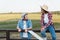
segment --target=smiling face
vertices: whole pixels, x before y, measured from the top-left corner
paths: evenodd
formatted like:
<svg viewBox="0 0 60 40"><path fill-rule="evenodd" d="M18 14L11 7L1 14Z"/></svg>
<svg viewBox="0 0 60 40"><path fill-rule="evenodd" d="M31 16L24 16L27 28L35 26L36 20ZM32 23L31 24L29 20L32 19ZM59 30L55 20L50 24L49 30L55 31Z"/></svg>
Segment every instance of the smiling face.
<svg viewBox="0 0 60 40"><path fill-rule="evenodd" d="M28 15L26 15L25 14L24 19L28 19Z"/></svg>
<svg viewBox="0 0 60 40"><path fill-rule="evenodd" d="M41 7L41 13L45 13L45 12Z"/></svg>

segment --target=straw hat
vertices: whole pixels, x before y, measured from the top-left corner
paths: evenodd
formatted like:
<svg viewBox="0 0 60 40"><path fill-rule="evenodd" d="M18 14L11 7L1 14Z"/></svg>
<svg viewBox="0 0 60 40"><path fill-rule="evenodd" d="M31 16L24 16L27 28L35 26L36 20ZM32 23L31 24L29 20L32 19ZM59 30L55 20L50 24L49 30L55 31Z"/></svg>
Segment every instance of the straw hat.
<svg viewBox="0 0 60 40"><path fill-rule="evenodd" d="M29 15L26 13L22 13L22 17L21 15L22 19L24 19L24 16Z"/></svg>
<svg viewBox="0 0 60 40"><path fill-rule="evenodd" d="M48 6L47 5L44 5L40 7L46 11L48 11Z"/></svg>

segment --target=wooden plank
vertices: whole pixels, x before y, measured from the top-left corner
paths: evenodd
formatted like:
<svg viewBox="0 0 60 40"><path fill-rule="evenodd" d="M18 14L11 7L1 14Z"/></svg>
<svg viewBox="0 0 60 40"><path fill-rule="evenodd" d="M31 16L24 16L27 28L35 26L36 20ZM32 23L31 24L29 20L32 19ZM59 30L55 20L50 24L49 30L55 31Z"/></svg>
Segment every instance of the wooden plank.
<svg viewBox="0 0 60 40"><path fill-rule="evenodd" d="M15 29L13 29L15 30L11 29L7 31L9 31L10 32L19 32ZM33 30L31 31L38 32L42 32L39 30ZM60 30L55 30L56 33L60 33ZM0 32L5 32L6 30L0 30ZM24 30L20 31L23 32L24 32ZM47 32L49 32L48 30Z"/></svg>

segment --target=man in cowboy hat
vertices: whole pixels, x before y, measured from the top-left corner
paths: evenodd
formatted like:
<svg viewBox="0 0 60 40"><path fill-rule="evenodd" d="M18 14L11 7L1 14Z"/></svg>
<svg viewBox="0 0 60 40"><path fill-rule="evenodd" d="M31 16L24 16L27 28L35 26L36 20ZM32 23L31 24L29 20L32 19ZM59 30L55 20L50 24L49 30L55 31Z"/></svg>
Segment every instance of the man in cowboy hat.
<svg viewBox="0 0 60 40"><path fill-rule="evenodd" d="M18 32L20 32L20 38L23 40L27 40L31 39L31 34L27 31L30 30L32 29L32 23L30 19L28 19L28 14L27 13L23 13L21 20L19 20L17 26ZM21 32L21 30L25 30L25 32Z"/></svg>
<svg viewBox="0 0 60 40"><path fill-rule="evenodd" d="M51 37L52 35L52 40L56 40L56 36L55 31L52 20L52 13L48 12L48 6L47 5L43 5L42 7L41 5L41 14L42 12L41 17L41 27L42 25L41 30L41 34L44 40L47 40L46 35L47 34L45 34L47 30L50 31Z"/></svg>

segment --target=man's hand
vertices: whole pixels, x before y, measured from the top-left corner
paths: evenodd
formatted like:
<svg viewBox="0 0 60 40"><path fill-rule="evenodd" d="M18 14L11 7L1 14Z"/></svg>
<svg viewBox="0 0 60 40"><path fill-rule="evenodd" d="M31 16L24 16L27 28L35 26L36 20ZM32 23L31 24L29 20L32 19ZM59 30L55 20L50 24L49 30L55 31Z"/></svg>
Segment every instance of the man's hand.
<svg viewBox="0 0 60 40"><path fill-rule="evenodd" d="M43 26L41 29L41 31L45 30L46 26Z"/></svg>
<svg viewBox="0 0 60 40"><path fill-rule="evenodd" d="M21 32L21 30L18 25L17 28L18 32Z"/></svg>
<svg viewBox="0 0 60 40"><path fill-rule="evenodd" d="M18 29L18 32L21 32L21 29Z"/></svg>
<svg viewBox="0 0 60 40"><path fill-rule="evenodd" d="M25 30L26 34L28 30L26 28Z"/></svg>

